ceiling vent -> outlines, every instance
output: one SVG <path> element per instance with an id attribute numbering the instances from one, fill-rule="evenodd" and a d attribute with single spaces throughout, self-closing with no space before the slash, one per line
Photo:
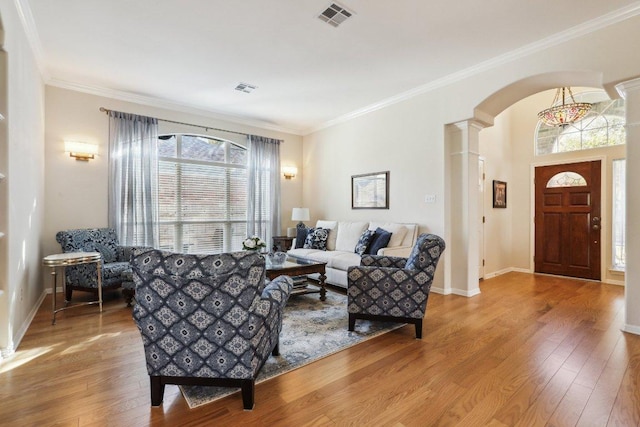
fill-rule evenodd
<path id="1" fill-rule="evenodd" d="M 332 3 L 329 7 L 322 12 L 318 17 L 320 19 L 337 28 L 340 24 L 353 15 L 353 13 L 345 8 L 336 4 L 337 3 Z"/>
<path id="2" fill-rule="evenodd" d="M 256 86 L 240 82 L 235 88 L 235 90 L 242 91 L 240 92 L 250 93 L 255 89 L 258 87 Z"/>

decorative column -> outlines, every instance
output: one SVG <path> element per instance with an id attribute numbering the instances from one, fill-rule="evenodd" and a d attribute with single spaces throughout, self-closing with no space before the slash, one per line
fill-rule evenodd
<path id="1" fill-rule="evenodd" d="M 447 248 L 445 252 L 447 269 L 445 275 L 445 285 L 444 294 L 452 293 L 469 297 L 479 294 L 479 271 L 478 204 L 479 190 L 478 186 L 479 162 L 479 133 L 484 127 L 480 122 L 469 120 L 448 125 L 445 138 L 447 171 L 446 186 L 445 190 L 449 196 L 446 205 L 446 240 Z"/>
<path id="2" fill-rule="evenodd" d="M 625 98 L 626 110 L 626 225 L 625 233 L 626 267 L 625 276 L 625 320 L 624 331 L 640 335 L 640 291 L 640 266 L 637 262 L 640 258 L 640 192 L 633 190 L 640 180 L 640 79 L 635 79 L 618 84 L 616 88 L 620 95 Z"/>

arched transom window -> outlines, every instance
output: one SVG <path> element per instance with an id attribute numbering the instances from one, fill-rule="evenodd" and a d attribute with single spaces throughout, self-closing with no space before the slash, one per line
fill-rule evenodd
<path id="1" fill-rule="evenodd" d="M 600 147 L 613 146 L 625 143 L 625 108 L 624 99 L 609 100 L 604 91 L 592 91 L 575 94 L 575 102 L 587 102 L 592 103 L 592 109 L 582 120 L 565 126 L 557 127 L 550 127 L 539 121 L 536 131 L 536 155 L 540 155 L 583 150 Z"/>
<path id="2" fill-rule="evenodd" d="M 565 171 L 557 174 L 550 178 L 546 185 L 546 188 L 571 187 L 580 186 L 587 186 L 587 182 L 583 176 L 575 172 L 569 171 Z"/>

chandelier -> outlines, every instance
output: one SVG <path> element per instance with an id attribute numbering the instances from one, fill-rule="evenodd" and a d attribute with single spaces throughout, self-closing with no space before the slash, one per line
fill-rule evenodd
<path id="1" fill-rule="evenodd" d="M 538 113 L 538 116 L 541 121 L 548 126 L 553 127 L 563 126 L 577 121 L 583 118 L 590 110 L 592 105 L 589 103 L 576 103 L 571 90 L 572 89 L 563 87 L 557 89 L 555 96 L 552 103 L 552 106 Z M 565 91 L 568 91 L 570 97 L 572 102 L 568 104 L 565 103 Z M 562 97 L 562 105 L 557 105 L 561 95 Z"/>

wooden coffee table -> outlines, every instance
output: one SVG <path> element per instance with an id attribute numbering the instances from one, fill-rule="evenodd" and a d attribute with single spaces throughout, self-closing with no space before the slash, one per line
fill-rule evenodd
<path id="1" fill-rule="evenodd" d="M 326 275 L 326 263 L 314 261 L 309 259 L 293 257 L 288 257 L 283 265 L 276 267 L 267 265 L 266 272 L 266 277 L 272 280 L 281 275 L 286 275 L 291 277 L 298 276 L 305 276 L 309 274 L 319 273 L 318 281 L 306 279 L 302 286 L 295 286 L 290 295 L 301 295 L 306 294 L 319 293 L 321 302 L 326 300 L 326 289 L 325 285 Z M 311 289 L 308 285 L 314 286 Z"/>

